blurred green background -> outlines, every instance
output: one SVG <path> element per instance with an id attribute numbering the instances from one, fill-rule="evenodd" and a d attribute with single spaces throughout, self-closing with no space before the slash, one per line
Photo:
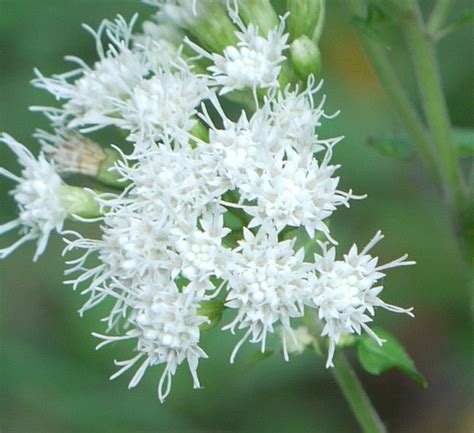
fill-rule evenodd
<path id="1" fill-rule="evenodd" d="M 116 346 L 96 352 L 92 331 L 103 331 L 99 310 L 80 320 L 76 312 L 82 301 L 79 294 L 62 285 L 63 262 L 61 241 L 56 237 L 50 244 L 49 252 L 32 265 L 33 245 L 28 245 L 0 263 L 1 325 L 0 432 L 5 433 L 152 433 L 259 432 L 263 433 L 354 432 L 359 430 L 331 375 L 323 367 L 323 360 L 310 353 L 294 357 L 287 363 L 275 357 L 251 367 L 247 363 L 255 347 L 243 351 L 235 365 L 229 365 L 228 358 L 236 339 L 216 330 L 203 335 L 203 346 L 211 357 L 200 364 L 200 377 L 204 390 L 192 390 L 190 375 L 184 367 L 178 371 L 170 398 L 162 406 L 155 395 L 160 369 L 150 370 L 136 390 L 128 391 L 126 377 L 110 382 L 107 377 L 115 370 L 111 360 L 128 356 L 126 351 Z M 399 134 L 403 132 L 361 49 L 356 36 L 340 6 L 345 2 L 328 1 L 328 18 L 322 41 L 323 71 L 329 111 L 341 109 L 339 117 L 324 124 L 321 135 L 342 134 L 347 138 L 337 148 L 335 160 L 341 163 L 342 186 L 370 196 L 335 214 L 333 230 L 343 249 L 355 241 L 363 245 L 379 227 L 387 235 L 376 251 L 384 261 L 408 252 L 418 266 L 392 271 L 386 280 L 385 301 L 415 308 L 415 319 L 379 311 L 376 321 L 399 337 L 430 384 L 424 391 L 397 371 L 376 378 L 360 372 L 369 393 L 391 432 L 472 432 L 474 427 L 471 291 L 465 266 L 442 202 L 419 161 L 401 162 L 380 156 L 365 143 L 369 134 Z M 129 18 L 137 10 L 143 18 L 152 10 L 134 0 L 0 0 L 0 128 L 37 151 L 37 144 L 30 138 L 35 127 L 48 127 L 42 116 L 28 111 L 28 105 L 52 104 L 50 96 L 28 85 L 36 66 L 46 75 L 69 70 L 63 55 L 74 54 L 91 62 L 95 60 L 93 39 L 79 27 L 84 22 L 96 27 L 102 19 L 120 13 Z M 466 28 L 441 42 L 438 52 L 453 125 L 473 127 L 474 33 Z M 410 65 L 399 49 L 402 38 L 394 34 L 391 52 L 406 84 L 415 92 Z M 0 185 L 1 203 L 1 223 L 15 217 L 14 203 L 6 196 L 11 183 L 2 178 Z M 14 170 L 18 168 L 7 149 L 0 149 L 1 164 Z M 471 2 L 456 0 L 452 16 L 459 15 Z M 430 9 L 432 1 L 421 1 L 423 8 Z"/>

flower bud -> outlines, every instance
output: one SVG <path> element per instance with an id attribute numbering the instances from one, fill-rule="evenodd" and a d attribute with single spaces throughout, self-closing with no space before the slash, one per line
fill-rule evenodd
<path id="1" fill-rule="evenodd" d="M 94 193 L 88 190 L 82 188 L 64 184 L 60 188 L 58 195 L 62 206 L 68 215 L 77 215 L 84 218 L 96 218 L 101 216 L 100 206 L 96 200 Z"/>
<path id="2" fill-rule="evenodd" d="M 218 1 L 210 0 L 201 0 L 196 4 L 196 8 L 189 9 L 191 6 L 172 6 L 175 8 L 188 9 L 184 15 L 188 18 L 183 20 L 178 24 L 181 26 L 195 37 L 203 47 L 212 52 L 221 53 L 226 46 L 237 44 L 237 39 L 235 35 L 236 28 L 227 14 L 225 9 Z M 165 9 L 160 10 L 165 12 Z"/>
<path id="3" fill-rule="evenodd" d="M 305 36 L 302 36 L 292 42 L 290 46 L 290 54 L 291 64 L 296 74 L 302 81 L 306 82 L 307 78 L 311 75 L 318 77 L 321 69 L 321 57 L 319 49 L 315 43 Z"/>
<path id="4" fill-rule="evenodd" d="M 238 11 L 246 25 L 251 23 L 257 26 L 261 35 L 266 36 L 270 30 L 278 27 L 279 23 L 278 17 L 269 0 L 240 0 L 238 3 Z"/>
<path id="5" fill-rule="evenodd" d="M 54 162 L 57 173 L 73 173 L 88 176 L 93 178 L 107 186 L 123 188 L 125 186 L 117 172 L 111 169 L 121 156 L 114 150 L 109 148 L 105 149 L 90 139 L 74 130 L 65 128 L 60 128 L 55 130 L 53 134 L 40 130 L 33 135 L 37 138 L 49 160 Z"/>
<path id="6" fill-rule="evenodd" d="M 288 24 L 291 40 L 294 40 L 302 36 L 306 36 L 316 42 L 318 42 L 321 33 L 324 20 L 325 3 L 324 0 L 287 0 L 287 9 L 290 13 Z"/>

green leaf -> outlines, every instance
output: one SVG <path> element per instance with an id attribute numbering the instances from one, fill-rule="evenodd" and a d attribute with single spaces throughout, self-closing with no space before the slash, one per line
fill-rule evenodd
<path id="1" fill-rule="evenodd" d="M 398 369 L 403 372 L 423 388 L 427 388 L 427 381 L 417 370 L 413 361 L 395 337 L 379 328 L 373 330 L 381 338 L 387 341 L 380 347 L 377 342 L 367 334 L 362 335 L 359 339 L 357 347 L 358 358 L 363 368 L 372 375 L 379 375 L 388 371 L 394 368 Z"/>
<path id="2" fill-rule="evenodd" d="M 470 24 L 474 22 L 474 10 L 469 10 L 464 12 L 461 16 L 445 28 L 439 31 L 435 36 L 436 40 L 439 40 L 452 33 L 459 30 L 465 26 Z"/>
<path id="3" fill-rule="evenodd" d="M 415 155 L 415 150 L 408 138 L 402 137 L 378 137 L 372 136 L 367 139 L 367 144 L 371 147 L 378 151 L 382 155 L 388 157 L 406 161 L 412 159 Z"/>
<path id="4" fill-rule="evenodd" d="M 474 157 L 474 128 L 453 128 L 453 138 L 457 148 L 458 157 L 463 158 Z"/>

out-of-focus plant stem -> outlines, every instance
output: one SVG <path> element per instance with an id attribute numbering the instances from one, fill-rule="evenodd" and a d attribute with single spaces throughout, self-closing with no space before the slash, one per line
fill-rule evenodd
<path id="1" fill-rule="evenodd" d="M 441 29 L 445 22 L 451 8 L 454 2 L 453 0 L 438 0 L 429 18 L 427 25 L 428 31 L 429 29 L 430 34 L 435 35 Z"/>
<path id="2" fill-rule="evenodd" d="M 357 419 L 364 433 L 385 433 L 386 429 L 363 387 L 354 370 L 341 349 L 336 351 L 334 359 L 334 366 L 331 370 L 354 415 Z"/>
<path id="3" fill-rule="evenodd" d="M 424 23 L 416 0 L 404 0 L 399 4 L 405 10 L 405 18 L 402 25 L 412 57 L 424 113 L 428 124 L 428 130 L 419 115 L 395 72 L 382 43 L 367 36 L 361 35 L 364 48 L 387 94 L 392 102 L 407 130 L 411 135 L 423 159 L 435 178 L 442 186 L 457 219 L 466 212 L 466 193 L 455 147 L 451 135 L 451 127 L 445 99 L 443 92 L 434 42 Z M 363 0 L 348 0 L 343 3 L 350 6 L 350 12 L 354 15 L 363 16 L 368 8 Z M 438 5 L 439 10 L 435 14 L 434 22 L 442 22 L 449 9 L 450 0 L 446 0 L 442 5 Z"/>
<path id="4" fill-rule="evenodd" d="M 440 169 L 434 155 L 434 151 L 429 134 L 424 125 L 423 122 L 410 99 L 404 87 L 396 74 L 388 56 L 387 51 L 383 44 L 365 35 L 361 35 L 361 41 L 365 51 L 385 91 L 392 102 L 396 111 L 408 132 L 411 136 L 420 154 L 428 169 L 432 174 L 436 181 L 440 181 Z M 360 0 L 346 0 L 349 6 L 353 15 L 359 16 L 364 14 L 366 6 L 364 2 Z"/>
<path id="5" fill-rule="evenodd" d="M 434 42 L 425 26 L 418 4 L 416 0 L 404 0 L 412 13 L 403 28 L 412 58 L 423 108 L 437 152 L 444 186 L 452 206 L 458 214 L 462 212 L 465 204 L 465 189 L 457 155 L 456 148 L 452 138 L 449 115 L 443 91 Z"/>
<path id="6" fill-rule="evenodd" d="M 439 0 L 431 16 L 428 26 L 424 22 L 417 0 L 404 0 L 399 2 L 399 6 L 403 12 L 403 18 L 400 22 L 410 51 L 415 72 L 426 125 L 408 96 L 389 59 L 383 43 L 363 34 L 361 36 L 364 49 L 376 72 L 382 85 L 393 104 L 407 130 L 411 135 L 420 155 L 438 183 L 442 186 L 448 200 L 459 242 L 469 266 L 473 265 L 471 258 L 474 251 L 474 211 L 473 190 L 469 196 L 462 174 L 455 144 L 453 140 L 449 115 L 442 85 L 435 45 L 435 33 L 437 28 L 443 25 L 453 0 Z M 354 16 L 363 16 L 367 13 L 367 3 L 362 0 L 346 0 L 344 4 Z"/>
<path id="7" fill-rule="evenodd" d="M 334 366 L 330 370 L 334 377 L 362 430 L 365 433 L 386 433 L 385 427 L 367 394 L 355 371 L 346 357 L 342 348 L 337 348 L 334 357 Z M 317 319 L 313 311 L 305 310 L 304 323 L 307 327 L 315 339 L 314 350 L 317 356 L 321 356 L 321 348 L 325 344 L 320 344 L 321 324 Z"/>

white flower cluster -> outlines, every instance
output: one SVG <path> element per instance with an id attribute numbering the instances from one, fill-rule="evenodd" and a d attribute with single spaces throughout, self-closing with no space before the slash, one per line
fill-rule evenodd
<path id="1" fill-rule="evenodd" d="M 53 164 L 49 163 L 42 153 L 37 160 L 30 151 L 7 134 L 2 134 L 0 138 L 0 142 L 6 144 L 16 155 L 20 164 L 23 168 L 21 176 L 17 176 L 4 168 L 0 168 L 0 173 L 18 184 L 11 192 L 17 204 L 19 213 L 18 218 L 0 226 L 0 235 L 18 227 L 21 235 L 20 239 L 7 248 L 0 249 L 0 258 L 4 258 L 25 242 L 38 239 L 38 243 L 34 258 L 35 261 L 45 251 L 50 234 L 54 230 L 61 233 L 66 216 L 66 212 L 61 203 L 60 194 L 63 183 L 60 177 L 56 172 Z"/>
<path id="2" fill-rule="evenodd" d="M 57 133 L 37 132 L 37 136 L 59 172 L 77 172 L 94 177 L 94 156 L 105 151 L 83 134 L 110 126 L 122 130 L 134 149 L 128 153 L 116 147 L 117 158 L 113 170 L 124 186 L 120 192 L 94 193 L 101 210 L 101 236 L 94 240 L 61 228 L 67 215 L 57 192 L 64 183 L 42 154 L 37 161 L 26 149 L 7 136 L 2 139 L 17 155 L 24 168 L 21 179 L 2 169 L 2 173 L 18 182 L 13 194 L 20 211 L 19 218 L 0 227 L 0 234 L 18 226 L 23 236 L 15 245 L 0 251 L 2 257 L 27 240 L 39 238 L 36 256 L 42 253 L 52 229 L 64 234 L 69 258 L 68 282 L 88 297 L 81 314 L 108 298 L 114 301 L 107 319 L 107 334 L 94 334 L 106 343 L 123 340 L 134 340 L 135 353 L 131 359 L 116 362 L 119 368 L 112 379 L 139 364 L 129 386 L 134 388 L 150 366 L 165 364 L 158 388 L 160 401 L 170 393 L 171 380 L 178 366 L 186 360 L 196 388 L 200 386 L 197 375 L 198 359 L 208 357 L 200 346 L 201 327 L 210 322 L 202 307 L 218 298 L 234 317 L 222 328 L 233 333 L 244 330 L 231 356 L 231 363 L 244 341 L 258 343 L 265 352 L 267 336 L 277 330 L 281 335 L 285 359 L 298 345 L 292 323 L 313 308 L 322 323 L 322 335 L 330 338 L 327 366 L 331 366 L 335 347 L 343 333 L 367 332 L 381 342 L 368 326 L 378 306 L 396 312 L 411 312 L 381 301 L 383 269 L 410 264 L 404 257 L 382 266 L 367 252 L 382 237 L 379 233 L 359 254 L 355 245 L 342 260 L 336 259 L 336 243 L 326 222 L 340 205 L 347 206 L 352 198 L 361 198 L 339 189 L 338 166 L 332 162 L 333 148 L 343 137 L 324 139 L 318 136 L 320 122 L 329 117 L 314 99 L 320 88 L 312 77 L 296 86 L 286 82 L 281 73 L 288 55 L 284 16 L 277 27 L 263 35 L 253 23 L 245 24 L 233 9 L 229 12 L 234 26 L 236 45 L 222 46 L 220 52 L 209 52 L 198 44 L 200 40 L 185 38 L 181 46 L 175 42 L 205 9 L 187 1 L 155 2 L 160 8 L 155 22 L 147 22 L 143 34 L 133 34 L 135 16 L 129 24 L 122 18 L 103 22 L 94 34 L 99 59 L 92 67 L 73 57 L 69 58 L 79 66 L 71 72 L 47 78 L 38 72 L 34 83 L 64 102 L 60 108 L 38 107 L 51 121 Z M 295 250 L 295 234 L 301 227 L 314 242 L 320 235 L 322 253 L 306 261 L 304 249 Z M 236 95 L 247 100 L 247 107 L 236 120 L 227 114 L 223 97 Z M 162 17 L 166 14 L 181 22 L 179 30 Z"/>

